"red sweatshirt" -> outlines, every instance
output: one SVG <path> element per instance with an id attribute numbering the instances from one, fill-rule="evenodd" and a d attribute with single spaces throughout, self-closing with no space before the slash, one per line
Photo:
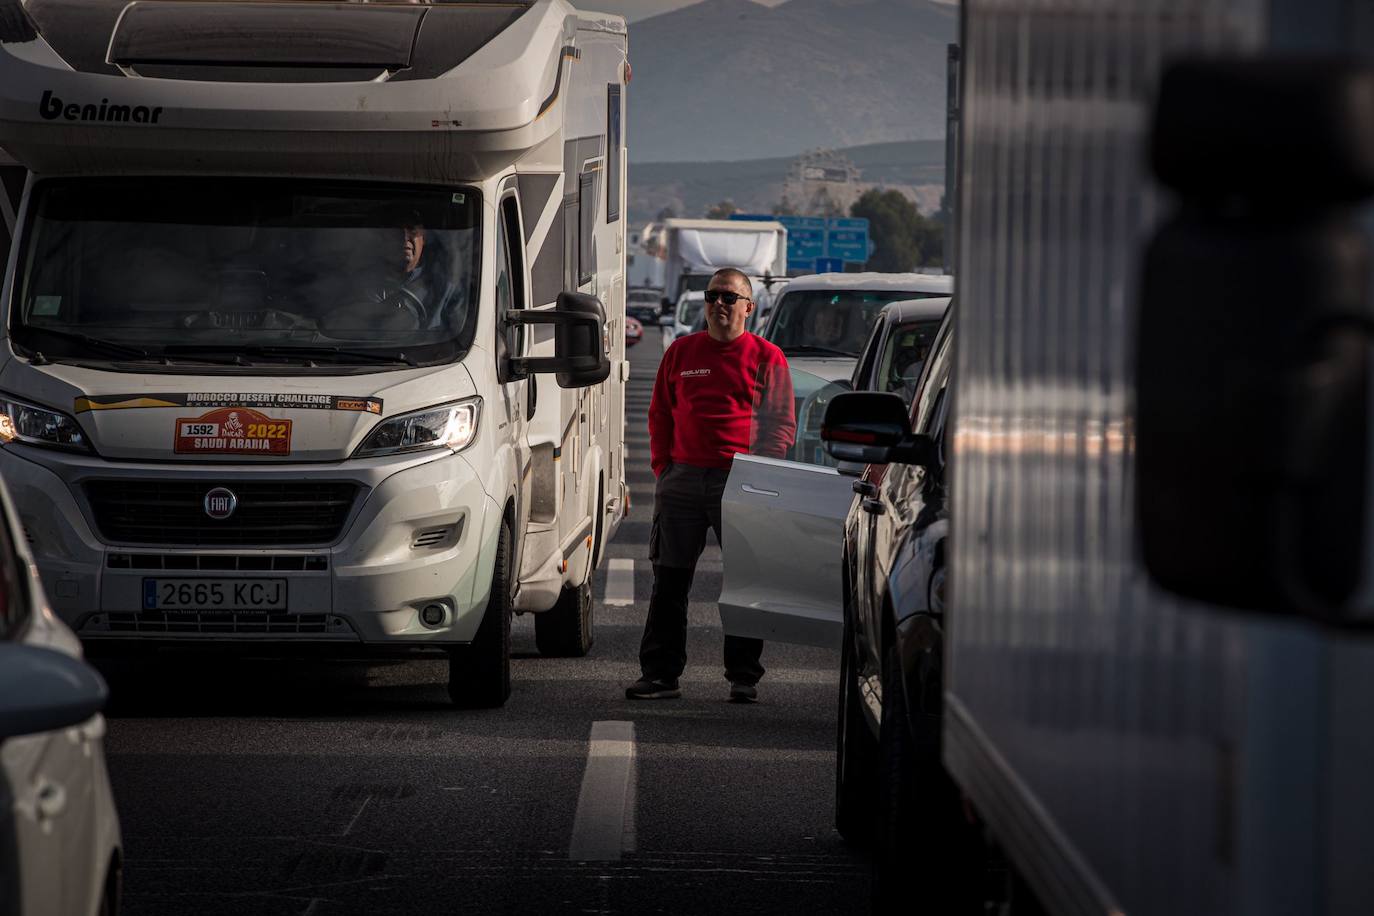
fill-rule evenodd
<path id="1" fill-rule="evenodd" d="M 720 343 L 703 330 L 675 340 L 665 353 L 658 370 L 649 411 L 651 465 L 657 477 L 673 462 L 712 468 L 727 468 L 736 452 L 782 458 L 796 439 L 792 384 L 785 357 L 779 348 L 748 331 L 729 343 Z"/>

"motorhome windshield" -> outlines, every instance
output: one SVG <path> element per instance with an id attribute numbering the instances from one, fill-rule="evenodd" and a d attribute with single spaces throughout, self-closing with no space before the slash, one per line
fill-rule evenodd
<path id="1" fill-rule="evenodd" d="M 874 323 L 886 302 L 934 297 L 948 294 L 880 290 L 793 290 L 785 293 L 775 308 L 765 336 L 787 354 L 802 354 L 848 356 L 857 357 L 864 347 Z"/>
<path id="2" fill-rule="evenodd" d="M 435 364 L 461 358 L 473 339 L 477 307 L 479 208 L 475 191 L 281 180 L 144 178 L 43 181 L 35 186 L 10 317 L 10 334 L 18 346 L 47 358 L 176 366 L 197 362 L 235 365 L 372 366 Z"/>

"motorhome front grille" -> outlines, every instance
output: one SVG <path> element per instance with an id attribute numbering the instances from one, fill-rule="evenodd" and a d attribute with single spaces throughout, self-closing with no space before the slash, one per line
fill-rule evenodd
<path id="1" fill-rule="evenodd" d="M 100 480 L 85 483 L 85 492 L 101 536 L 109 543 L 133 545 L 173 545 L 246 547 L 325 545 L 338 541 L 361 486 L 351 481 L 230 481 Z M 231 490 L 236 502 L 227 517 L 214 518 L 206 510 L 206 496 L 221 486 Z"/>

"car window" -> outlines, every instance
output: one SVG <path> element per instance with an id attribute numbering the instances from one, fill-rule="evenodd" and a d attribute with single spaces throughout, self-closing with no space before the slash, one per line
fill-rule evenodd
<path id="1" fill-rule="evenodd" d="M 884 342 L 874 381 L 875 390 L 899 394 L 908 405 L 912 403 L 921 374 L 940 327 L 940 321 L 936 319 L 907 323 L 899 326 L 889 334 Z"/>
<path id="2" fill-rule="evenodd" d="M 880 319 L 875 322 L 868 341 L 851 377 L 851 384 L 854 390 L 863 390 L 869 388 L 868 382 L 873 376 L 873 369 L 886 327 L 886 322 Z"/>
<path id="3" fill-rule="evenodd" d="M 916 432 L 928 433 L 934 420 L 948 381 L 952 359 L 951 334 L 947 330 L 935 344 L 935 353 L 919 385 L 913 427 Z"/>
<path id="4" fill-rule="evenodd" d="M 808 372 L 790 367 L 793 388 L 795 416 L 797 425 L 795 442 L 787 456 L 788 460 L 811 465 L 834 467 L 838 462 L 827 453 L 820 436 L 822 422 L 826 408 L 835 395 L 849 390 L 847 385 L 827 380 Z"/>

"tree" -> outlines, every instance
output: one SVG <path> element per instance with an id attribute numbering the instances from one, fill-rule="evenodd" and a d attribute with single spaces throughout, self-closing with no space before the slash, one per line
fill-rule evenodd
<path id="1" fill-rule="evenodd" d="M 870 226 L 870 237 L 875 249 L 868 265 L 873 270 L 888 272 L 905 272 L 921 266 L 935 266 L 941 263 L 943 244 L 943 227 L 937 222 L 922 215 L 911 201 L 898 191 L 869 189 L 851 206 L 851 216 L 858 218 L 868 218 Z"/>
<path id="2" fill-rule="evenodd" d="M 734 213 L 738 212 L 738 209 L 732 200 L 727 198 L 714 205 L 707 211 L 706 219 L 727 219 Z"/>

